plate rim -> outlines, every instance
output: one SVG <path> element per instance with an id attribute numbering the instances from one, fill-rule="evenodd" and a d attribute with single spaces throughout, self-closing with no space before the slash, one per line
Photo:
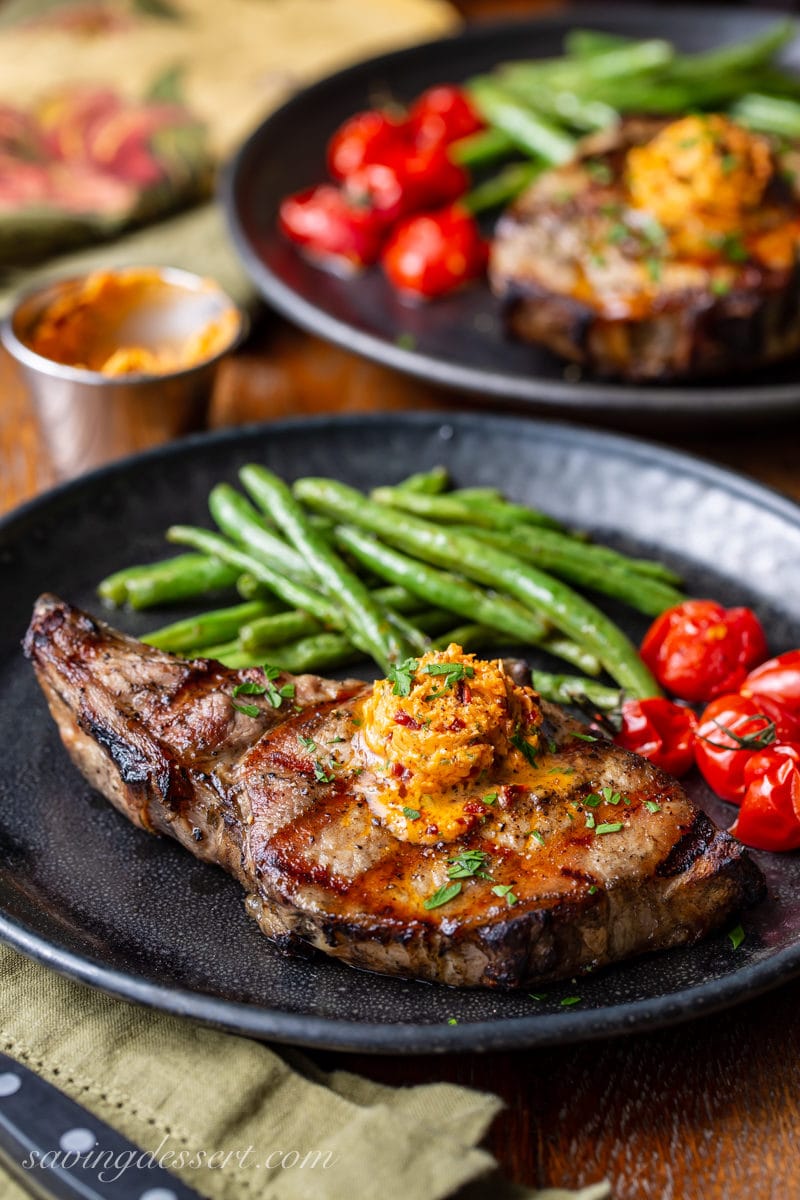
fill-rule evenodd
<path id="1" fill-rule="evenodd" d="M 649 385 L 588 379 L 573 383 L 452 363 L 415 349 L 409 349 L 347 323 L 297 293 L 262 261 L 247 235 L 236 198 L 250 159 L 270 130 L 311 98 L 322 95 L 330 88 L 391 63 L 404 62 L 437 46 L 454 46 L 515 31 L 565 28 L 584 19 L 609 27 L 626 28 L 634 9 L 615 9 L 602 13 L 588 5 L 579 3 L 541 16 L 472 24 L 447 35 L 368 57 L 327 75 L 296 92 L 270 114 L 246 137 L 220 174 L 217 192 L 237 255 L 264 300 L 303 329 L 363 357 L 437 386 L 527 404 L 534 408 L 586 412 L 599 409 L 629 414 L 671 412 L 700 419 L 719 414 L 750 416 L 755 404 L 759 415 L 790 413 L 800 408 L 800 358 L 796 382 L 706 387 L 702 383 Z M 725 6 L 713 10 L 715 19 L 751 20 L 754 26 L 787 20 L 787 13 L 772 9 L 744 10 Z M 676 4 L 657 11 L 666 24 L 672 17 L 689 23 L 702 19 L 703 14 L 690 4 Z M 800 25 L 796 41 L 800 47 Z"/>
<path id="2" fill-rule="evenodd" d="M 800 974 L 800 939 L 769 957 L 702 984 L 659 996 L 599 1008 L 467 1022 L 463 1024 L 367 1023 L 278 1010 L 161 983 L 115 967 L 53 941 L 0 908 L 0 940 L 56 971 L 114 996 L 240 1034 L 285 1043 L 360 1053 L 415 1053 L 485 1051 L 580 1042 L 632 1032 L 649 1031 L 719 1011 L 752 998 Z M 316 416 L 250 424 L 189 436 L 116 461 L 40 494 L 0 517 L 0 538 L 110 477 L 123 476 L 140 464 L 191 456 L 195 449 L 248 442 L 265 436 L 320 431 L 333 425 L 341 429 L 399 425 L 438 428 L 449 426 L 457 432 L 490 424 L 522 429 L 530 436 L 545 435 L 552 442 L 595 448 L 608 447 L 638 463 L 679 468 L 681 474 L 720 488 L 800 527 L 800 505 L 774 489 L 698 456 L 631 436 L 560 422 L 494 413 L 453 412 L 446 409 Z"/>

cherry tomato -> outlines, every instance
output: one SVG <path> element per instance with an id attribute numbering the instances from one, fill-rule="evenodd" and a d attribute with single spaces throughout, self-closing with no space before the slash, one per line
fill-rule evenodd
<path id="1" fill-rule="evenodd" d="M 752 755 L 777 742 L 800 742 L 800 720 L 768 698 L 759 696 L 747 697 L 732 693 L 717 698 L 710 703 L 701 715 L 695 743 L 695 756 L 698 767 L 713 790 L 722 798 L 734 803 L 740 803 L 746 789 L 745 770 Z"/>
<path id="2" fill-rule="evenodd" d="M 800 746 L 779 743 L 750 756 L 745 767 L 744 776 L 746 788 L 737 819 L 731 829 L 731 833 L 747 845 L 766 850 L 781 851 L 800 848 Z"/>
<path id="3" fill-rule="evenodd" d="M 642 643 L 641 656 L 663 688 L 689 702 L 706 702 L 741 685 L 750 669 L 765 658 L 768 652 L 764 631 L 756 615 L 746 607 L 727 609 L 712 600 L 689 600 L 664 612 L 653 622 Z"/>
<path id="4" fill-rule="evenodd" d="M 743 695 L 765 695 L 800 717 L 800 649 L 787 652 L 765 662 L 749 673 L 740 690 Z"/>
<path id="5" fill-rule="evenodd" d="M 464 91 L 453 85 L 439 85 L 424 91 L 414 104 L 409 113 L 410 125 L 420 145 L 438 142 L 446 144 L 476 132 L 484 127 L 484 123 Z"/>
<path id="6" fill-rule="evenodd" d="M 487 259 L 486 245 L 473 216 L 456 205 L 438 212 L 413 217 L 401 223 L 393 232 L 385 248 L 382 259 L 384 269 L 391 283 L 401 291 L 424 297 L 437 296 L 453 290 L 482 273 Z"/>
<path id="7" fill-rule="evenodd" d="M 680 776 L 686 773 L 694 763 L 694 744 L 697 719 L 692 710 L 661 698 L 625 701 L 622 708 L 622 728 L 614 739 L 617 744 L 644 757 L 673 776 Z"/>
<path id="8" fill-rule="evenodd" d="M 337 179 L 344 179 L 367 163 L 382 162 L 392 150 L 411 140 L 407 122 L 381 110 L 370 110 L 357 114 L 345 121 L 333 135 L 328 145 L 327 161 L 330 174 Z"/>
<path id="9" fill-rule="evenodd" d="M 343 189 L 349 202 L 353 205 L 370 209 L 383 219 L 387 227 L 392 224 L 401 216 L 407 214 L 406 197 L 400 173 L 392 166 L 382 163 L 367 163 L 349 175 L 343 185 Z"/>
<path id="10" fill-rule="evenodd" d="M 398 217 L 439 208 L 456 200 L 467 190 L 469 178 L 465 170 L 450 160 L 444 147 L 433 146 L 421 149 L 415 147 L 398 149 L 389 154 L 385 162 L 365 164 L 349 176 L 344 185 L 346 193 L 355 203 L 366 204 L 382 214 L 388 222 L 394 222 Z"/>
<path id="11" fill-rule="evenodd" d="M 378 259 L 385 236 L 385 222 L 369 207 L 352 203 L 339 188 L 329 184 L 323 184 L 286 198 L 280 206 L 279 217 L 280 228 L 286 236 L 316 257 L 341 264 L 353 269 L 372 263 Z"/>

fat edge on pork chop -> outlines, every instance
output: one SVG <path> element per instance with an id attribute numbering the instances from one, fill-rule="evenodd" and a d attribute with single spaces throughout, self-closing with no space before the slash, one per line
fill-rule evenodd
<path id="1" fill-rule="evenodd" d="M 173 837 L 200 859 L 222 866 L 243 884 L 247 910 L 273 942 L 286 949 L 313 947 L 352 966 L 459 986 L 526 987 L 592 969 L 643 952 L 692 943 L 717 928 L 736 910 L 762 898 L 765 881 L 743 847 L 693 806 L 678 783 L 644 760 L 604 740 L 585 741 L 585 727 L 514 680 L 501 662 L 483 662 L 453 647 L 421 660 L 405 688 L 282 674 L 270 682 L 261 670 L 229 670 L 212 660 L 184 661 L 133 640 L 53 596 L 42 596 L 36 606 L 24 644 L 67 751 L 87 780 L 140 829 Z M 421 723 L 413 714 L 422 701 L 434 714 Z M 256 694 L 233 694 L 244 682 L 256 683 Z M 444 782 L 441 795 L 430 791 L 432 777 Z"/>

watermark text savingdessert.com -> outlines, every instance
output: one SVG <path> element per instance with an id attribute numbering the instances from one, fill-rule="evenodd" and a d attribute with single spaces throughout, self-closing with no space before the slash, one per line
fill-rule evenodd
<path id="1" fill-rule="evenodd" d="M 127 1171 L 158 1167 L 175 1171 L 187 1169 L 225 1170 L 247 1169 L 276 1170 L 325 1170 L 334 1167 L 339 1158 L 332 1151 L 318 1150 L 274 1149 L 264 1153 L 251 1144 L 244 1148 L 228 1150 L 172 1149 L 168 1147 L 169 1135 L 165 1135 L 158 1147 L 153 1151 L 132 1149 L 119 1151 L 105 1150 L 95 1143 L 90 1149 L 70 1149 L 32 1150 L 19 1165 L 25 1170 L 62 1168 L 68 1170 L 83 1169 L 95 1172 L 101 1182 L 113 1183 Z"/>

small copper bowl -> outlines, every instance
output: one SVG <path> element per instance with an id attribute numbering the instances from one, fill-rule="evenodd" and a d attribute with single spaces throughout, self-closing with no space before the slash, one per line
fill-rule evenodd
<path id="1" fill-rule="evenodd" d="M 128 331 L 119 331 L 124 340 L 153 349 L 189 337 L 232 308 L 237 315 L 229 340 L 207 359 L 169 373 L 112 375 L 62 364 L 33 350 L 30 343 L 38 323 L 55 300 L 81 288 L 90 275 L 67 278 L 29 291 L 20 297 L 0 329 L 3 344 L 20 366 L 58 477 L 68 478 L 121 456 L 158 444 L 204 426 L 215 371 L 221 358 L 237 346 L 247 332 L 247 317 L 213 281 L 177 268 L 139 267 L 107 272 L 113 274 L 145 270 L 164 286 L 157 308 L 141 307 L 127 317 Z"/>

